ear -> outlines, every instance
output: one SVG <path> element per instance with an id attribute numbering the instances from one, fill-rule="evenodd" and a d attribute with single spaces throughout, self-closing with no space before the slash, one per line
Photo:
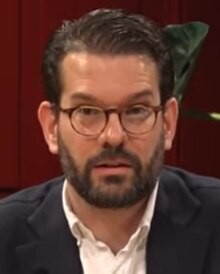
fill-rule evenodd
<path id="1" fill-rule="evenodd" d="M 178 110 L 178 103 L 176 99 L 177 98 L 171 97 L 166 103 L 164 113 L 164 124 L 165 142 L 165 150 L 171 150 L 173 141 L 176 131 L 178 116 L 179 111 Z"/>
<path id="2" fill-rule="evenodd" d="M 44 137 L 49 149 L 52 154 L 56 154 L 58 153 L 57 134 L 57 121 L 58 119 L 55 114 L 51 107 L 51 103 L 47 101 L 43 101 L 39 106 L 38 111 L 38 119 L 40 123 L 43 133 Z"/>

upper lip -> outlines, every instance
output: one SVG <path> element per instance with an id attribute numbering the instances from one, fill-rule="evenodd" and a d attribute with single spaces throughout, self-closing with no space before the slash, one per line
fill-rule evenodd
<path id="1" fill-rule="evenodd" d="M 128 161 L 124 159 L 109 159 L 107 160 L 108 159 L 101 161 L 97 164 L 95 165 L 96 167 L 103 166 L 129 166 L 130 168 L 131 164 L 129 161 Z"/>

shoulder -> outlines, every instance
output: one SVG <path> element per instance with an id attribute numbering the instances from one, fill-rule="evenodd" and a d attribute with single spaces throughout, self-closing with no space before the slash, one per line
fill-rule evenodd
<path id="1" fill-rule="evenodd" d="M 215 178 L 196 174 L 177 167 L 164 166 L 162 173 L 162 179 L 166 180 L 177 181 L 181 181 L 185 183 L 189 188 L 194 189 L 200 189 L 206 188 L 210 189 L 215 188 L 220 189 L 220 179 Z"/>
<path id="2" fill-rule="evenodd" d="M 200 200 L 205 200 L 207 199 L 213 203 L 216 203 L 220 205 L 220 180 L 216 178 L 205 176 L 199 175 L 185 170 L 180 168 L 165 166 L 162 172 L 161 181 L 165 183 L 165 186 L 166 184 L 168 188 L 174 188 L 175 190 L 175 186 L 181 185 L 183 187 L 178 189 L 184 189 Z"/>
<path id="3" fill-rule="evenodd" d="M 212 177 L 199 175 L 185 170 L 180 168 L 168 166 L 164 166 L 162 173 L 162 177 L 164 177 L 166 179 L 183 181 L 191 188 L 220 188 L 220 179 L 219 179 Z"/>
<path id="4" fill-rule="evenodd" d="M 29 221 L 35 216 L 39 210 L 50 197 L 55 197 L 55 199 L 60 196 L 62 196 L 58 194 L 62 191 L 62 185 L 63 179 L 62 177 L 56 178 L 39 185 L 22 190 L 5 198 L 0 200 L 0 258 L 0 273 L 15 273 L 17 253 L 16 254 L 17 247 L 23 245 L 29 238 L 33 239 L 33 234 L 35 233 L 30 227 Z M 47 217 L 44 215 L 41 220 L 43 222 Z M 54 204 L 59 202 L 60 201 L 55 201 Z"/>
<path id="5" fill-rule="evenodd" d="M 52 190 L 61 186 L 64 179 L 63 177 L 58 177 L 36 186 L 31 187 L 20 191 L 0 200 L 0 219 L 4 218 L 5 222 L 7 219 L 8 221 L 18 219 L 23 219 L 39 206 Z"/>

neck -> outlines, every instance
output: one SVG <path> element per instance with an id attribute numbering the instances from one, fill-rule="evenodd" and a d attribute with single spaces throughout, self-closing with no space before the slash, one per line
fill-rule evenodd
<path id="1" fill-rule="evenodd" d="M 104 242 L 115 254 L 125 246 L 129 240 L 131 236 L 136 230 L 145 211 L 147 202 L 145 199 L 132 206 L 127 208 L 117 209 L 108 209 L 98 208 L 91 205 L 86 202 L 72 187 L 73 186 L 67 185 L 67 194 L 73 211 L 86 227 L 91 230 L 97 240 Z"/>

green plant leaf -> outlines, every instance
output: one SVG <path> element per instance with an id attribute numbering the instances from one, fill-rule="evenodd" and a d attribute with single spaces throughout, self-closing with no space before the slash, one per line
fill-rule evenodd
<path id="1" fill-rule="evenodd" d="M 171 46 L 171 52 L 173 56 L 174 61 L 175 79 L 175 85 L 174 94 L 179 102 L 183 100 L 184 94 L 186 90 L 187 85 L 191 76 L 199 53 L 201 49 L 203 43 L 208 32 L 209 27 L 207 24 L 200 22 L 189 22 L 189 23 L 174 25 L 168 25 L 164 27 L 164 31 Z"/>
<path id="2" fill-rule="evenodd" d="M 220 113 L 215 113 L 211 112 L 213 113 L 208 113 L 212 120 L 219 121 L 220 123 Z"/>
<path id="3" fill-rule="evenodd" d="M 186 109 L 180 109 L 180 113 L 182 117 L 189 118 L 198 119 L 203 120 L 216 121 L 220 122 L 220 113 L 212 112 L 206 112 L 202 110 L 194 109 L 190 109 L 184 110 Z"/>

